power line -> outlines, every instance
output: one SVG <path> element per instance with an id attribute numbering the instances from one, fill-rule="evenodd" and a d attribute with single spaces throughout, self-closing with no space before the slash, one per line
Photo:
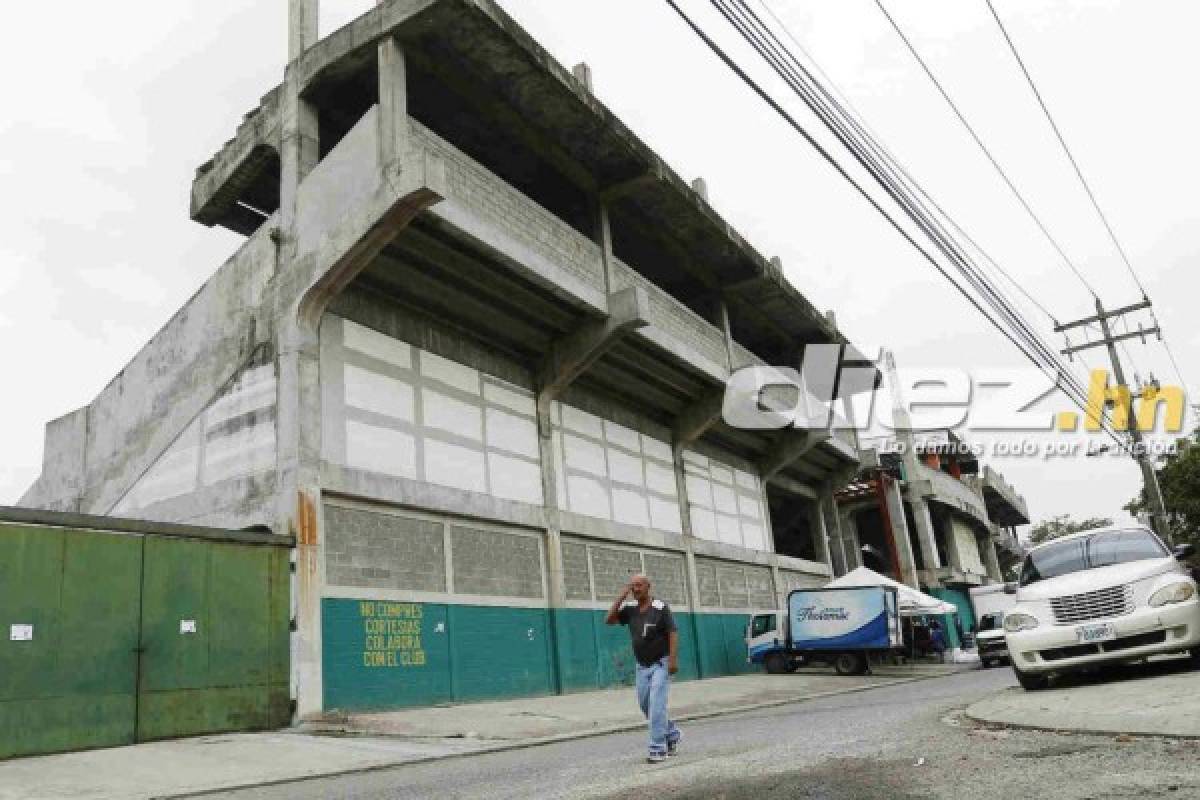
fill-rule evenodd
<path id="1" fill-rule="evenodd" d="M 879 0 L 874 0 L 877 6 L 923 70 L 1013 194 L 1044 236 L 1055 249 L 1066 265 L 1093 297 L 1097 296 L 1096 291 L 1084 277 L 1036 213 L 974 129 L 895 20 Z"/>
<path id="2" fill-rule="evenodd" d="M 822 68 L 820 64 L 765 0 L 758 0 L 759 4 L 801 54 L 808 60 L 845 107 L 852 113 L 847 116 L 852 120 L 857 117 L 862 129 L 879 144 L 880 148 L 905 177 L 961 236 L 1014 288 L 1055 325 L 1059 320 L 984 249 L 947 213 L 935 199 L 914 180 L 909 172 L 884 143 L 879 135 L 868 123 L 865 116 Z"/>
<path id="3" fill-rule="evenodd" d="M 671 0 L 666 2 L 692 30 L 729 68 L 794 129 L 904 237 L 959 292 L 1030 361 L 1041 368 L 1053 370 L 1056 383 L 1081 409 L 1086 406 L 1086 394 L 1075 378 L 1060 365 L 1055 354 L 1030 330 L 1027 323 L 995 291 L 957 245 L 928 214 L 918 198 L 913 198 L 899 182 L 887 161 L 878 157 L 879 146 L 862 133 L 856 122 L 842 108 L 841 113 L 859 132 L 859 138 L 868 143 L 865 149 L 846 129 L 845 123 L 833 117 L 810 86 L 797 79 L 797 73 L 780 63 L 779 50 L 771 52 L 763 46 L 762 32 L 769 34 L 816 89 L 832 100 L 820 85 L 744 3 L 740 3 L 743 12 L 761 27 L 758 37 L 729 8 L 714 0 L 713 4 L 834 133 L 860 163 L 970 282 L 988 301 L 1026 343 L 1019 342 L 1012 332 L 991 315 L 869 194 L 846 171 L 810 134 L 735 62 Z M 1121 440 L 1105 425 L 1106 432 L 1121 446 Z"/>
<path id="4" fill-rule="evenodd" d="M 1121 244 L 1110 222 L 1101 207 L 1089 183 L 1086 179 L 1080 167 L 1018 50 L 1007 28 L 998 14 L 991 0 L 985 0 L 989 10 L 1038 103 L 1072 167 L 1076 175 L 1121 259 L 1144 299 L 1149 299 L 1147 290 L 1138 276 L 1125 249 Z M 1187 383 L 1164 335 L 1162 342 L 1178 378 L 1186 388 Z M 1156 326 L 1161 327 L 1155 319 Z"/>
<path id="5" fill-rule="evenodd" d="M 854 127 L 863 143 L 878 156 L 882 148 L 871 140 L 857 123 L 786 48 L 762 21 L 740 0 L 734 4 L 742 10 L 740 18 L 728 4 L 712 0 L 713 4 L 756 50 L 831 129 L 856 158 L 943 252 L 966 278 L 1042 357 L 1046 368 L 1052 369 L 1056 384 L 1082 407 L 1085 394 L 1075 379 L 1067 372 L 1068 386 L 1062 387 L 1064 373 L 1055 354 L 1029 329 L 1028 325 L 991 286 L 953 239 L 938 225 L 921 202 L 905 194 L 905 187 L 897 186 L 896 166 L 884 158 L 882 166 L 847 132 L 843 123 L 820 104 L 812 91 L 813 87 Z M 782 51 L 796 68 L 791 71 L 778 60 Z M 1035 364 L 1039 361 L 1018 344 L 1022 352 Z M 764 36 L 775 44 L 764 49 Z M 811 86 L 797 80 L 801 72 Z"/>

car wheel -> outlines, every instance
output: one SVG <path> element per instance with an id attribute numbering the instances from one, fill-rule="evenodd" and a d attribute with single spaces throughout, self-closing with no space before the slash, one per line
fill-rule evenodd
<path id="1" fill-rule="evenodd" d="M 1013 671 L 1018 681 L 1022 688 L 1028 691 L 1036 691 L 1046 688 L 1048 684 L 1048 676 L 1025 673 L 1016 668 L 1014 664 Z"/>
<path id="2" fill-rule="evenodd" d="M 840 675 L 860 675 L 865 673 L 866 669 L 866 663 L 864 658 L 857 653 L 849 652 L 844 653 L 840 653 L 836 656 L 834 664 L 836 672 Z"/>
<path id="3" fill-rule="evenodd" d="M 771 653 L 764 658 L 764 665 L 768 674 L 783 674 L 787 669 L 787 659 L 785 655 L 781 653 Z"/>
<path id="4" fill-rule="evenodd" d="M 1190 655 L 1192 667 L 1195 669 L 1200 669 L 1200 647 L 1197 647 L 1190 650 Z"/>

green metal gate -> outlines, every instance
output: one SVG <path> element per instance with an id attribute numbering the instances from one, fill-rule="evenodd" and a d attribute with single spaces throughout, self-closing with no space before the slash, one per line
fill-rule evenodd
<path id="1" fill-rule="evenodd" d="M 0 757 L 108 746 L 200 733 L 280 727 L 290 721 L 289 679 L 290 537 L 0 508 L 0 731 Z"/>

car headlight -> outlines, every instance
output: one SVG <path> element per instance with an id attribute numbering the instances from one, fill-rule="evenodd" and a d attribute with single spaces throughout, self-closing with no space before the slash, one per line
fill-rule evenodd
<path id="1" fill-rule="evenodd" d="M 1004 625 L 1005 631 L 1011 633 L 1034 629 L 1039 625 L 1038 620 L 1031 615 L 1023 613 L 1010 613 L 1005 616 L 1004 621 Z"/>
<path id="2" fill-rule="evenodd" d="M 1148 600 L 1150 606 L 1155 607 L 1184 602 L 1192 598 L 1195 593 L 1195 585 L 1189 581 L 1184 581 L 1171 584 L 1161 588 L 1153 593 Z"/>

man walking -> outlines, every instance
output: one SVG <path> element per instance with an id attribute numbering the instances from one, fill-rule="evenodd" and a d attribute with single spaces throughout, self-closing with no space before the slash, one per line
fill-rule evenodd
<path id="1" fill-rule="evenodd" d="M 605 620 L 608 625 L 621 624 L 628 626 L 636 663 L 636 692 L 639 705 L 649 722 L 649 746 L 648 761 L 652 763 L 662 762 L 669 755 L 675 755 L 682 733 L 668 717 L 669 676 L 678 671 L 678 633 L 670 608 L 664 601 L 651 597 L 651 581 L 644 575 L 634 575 L 610 608 Z M 631 594 L 635 603 L 626 605 L 625 601 Z"/>

